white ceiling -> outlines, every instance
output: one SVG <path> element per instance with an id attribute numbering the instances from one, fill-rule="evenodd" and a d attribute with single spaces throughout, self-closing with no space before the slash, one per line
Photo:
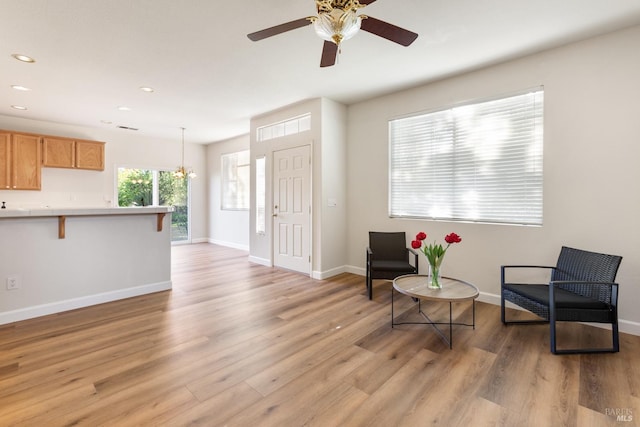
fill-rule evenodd
<path id="1" fill-rule="evenodd" d="M 179 139 L 181 126 L 186 128 L 186 142 L 209 143 L 249 132 L 249 118 L 308 98 L 325 97 L 347 104 L 581 39 L 640 23 L 640 0 L 379 0 L 363 9 L 363 13 L 419 33 L 418 40 L 406 48 L 362 31 L 343 45 L 336 67 L 319 68 L 322 42 L 309 26 L 254 43 L 245 34 L 316 13 L 314 0 L 0 0 L 0 115 L 95 127 L 127 126 L 140 129 L 135 133 L 160 138 Z M 16 52 L 36 58 L 35 64 L 20 63 L 10 56 Z M 11 84 L 30 87 L 28 93 L 12 89 Z M 154 87 L 155 93 L 145 93 L 138 89 L 142 86 Z M 12 110 L 11 105 L 27 106 L 27 111 Z M 118 111 L 119 106 L 128 106 L 132 111 Z"/>

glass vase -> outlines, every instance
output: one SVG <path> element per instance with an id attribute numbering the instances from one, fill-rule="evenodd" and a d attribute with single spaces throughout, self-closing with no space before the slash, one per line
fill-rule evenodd
<path id="1" fill-rule="evenodd" d="M 441 266 L 429 265 L 428 288 L 433 289 L 442 289 L 441 276 Z"/>

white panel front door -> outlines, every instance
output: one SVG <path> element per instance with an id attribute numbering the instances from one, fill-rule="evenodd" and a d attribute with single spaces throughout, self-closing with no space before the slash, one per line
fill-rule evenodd
<path id="1" fill-rule="evenodd" d="M 303 146 L 274 152 L 273 163 L 273 184 L 274 194 L 273 198 L 274 262 L 275 266 L 310 274 L 310 195 L 311 191 L 310 166 L 310 146 Z"/>

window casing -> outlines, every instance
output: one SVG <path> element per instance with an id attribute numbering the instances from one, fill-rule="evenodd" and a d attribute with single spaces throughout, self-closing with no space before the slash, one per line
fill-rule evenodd
<path id="1" fill-rule="evenodd" d="M 543 88 L 504 98 L 464 105 L 419 115 L 391 120 L 389 124 L 389 213 L 391 217 L 399 217 L 531 225 L 542 225 L 543 216 Z"/>
<path id="2" fill-rule="evenodd" d="M 259 142 L 263 142 L 272 139 L 295 134 L 307 131 L 311 129 L 311 113 L 307 113 L 300 116 L 291 118 L 280 122 L 274 123 L 261 127 L 256 130 L 256 140 Z"/>
<path id="3" fill-rule="evenodd" d="M 250 202 L 250 159 L 249 150 L 227 154 L 221 155 L 222 169 L 221 210 L 248 210 Z"/>

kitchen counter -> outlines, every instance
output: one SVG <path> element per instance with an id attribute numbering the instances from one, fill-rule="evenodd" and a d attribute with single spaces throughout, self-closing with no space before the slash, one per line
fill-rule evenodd
<path id="1" fill-rule="evenodd" d="M 123 215 L 146 214 L 164 213 L 173 212 L 173 207 L 161 206 L 147 206 L 145 207 L 91 207 L 81 208 L 77 207 L 57 208 L 52 207 L 32 208 L 27 209 L 23 208 L 11 209 L 13 208 L 0 209 L 0 218 L 36 217 L 59 216 L 73 216 L 96 215 Z"/>
<path id="2" fill-rule="evenodd" d="M 0 325 L 107 302 L 171 289 L 171 215 L 174 207 L 149 206 L 117 208 L 97 207 L 93 208 L 55 207 L 25 209 L 0 209 Z"/>
<path id="3" fill-rule="evenodd" d="M 149 206 L 145 207 L 124 207 L 110 208 L 106 207 L 86 208 L 54 208 L 50 207 L 26 209 L 19 208 L 15 209 L 0 209 L 0 220 L 12 218 L 27 218 L 58 217 L 58 239 L 64 239 L 66 235 L 66 221 L 67 217 L 88 216 L 127 215 L 144 215 L 155 214 L 157 217 L 157 231 L 161 232 L 163 228 L 163 224 L 164 216 L 168 213 L 173 212 L 174 208 L 165 206 Z"/>

